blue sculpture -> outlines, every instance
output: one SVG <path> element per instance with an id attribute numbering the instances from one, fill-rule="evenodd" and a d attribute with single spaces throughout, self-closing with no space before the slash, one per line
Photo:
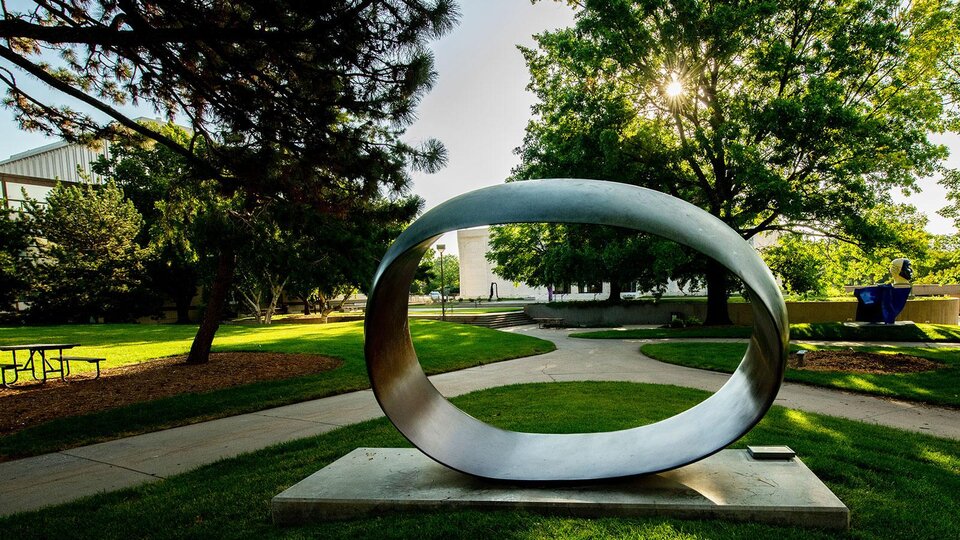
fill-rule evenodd
<path id="1" fill-rule="evenodd" d="M 910 281 L 914 277 L 910 260 L 903 258 L 892 260 L 890 268 L 894 283 L 854 289 L 854 296 L 859 300 L 855 320 L 864 322 L 893 324 L 905 305 L 912 288 Z"/>

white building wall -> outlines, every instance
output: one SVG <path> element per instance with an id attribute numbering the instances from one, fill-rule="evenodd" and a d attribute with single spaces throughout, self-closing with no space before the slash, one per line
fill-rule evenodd
<path id="1" fill-rule="evenodd" d="M 490 249 L 489 242 L 489 226 L 458 231 L 457 238 L 459 253 L 461 298 L 489 297 L 491 283 L 496 283 L 499 291 L 499 297 L 517 297 L 532 298 L 538 301 L 548 301 L 548 292 L 546 288 L 531 287 L 523 283 L 512 283 L 496 275 L 493 271 L 493 264 L 484 257 Z M 568 294 L 554 294 L 553 301 L 604 300 L 610 296 L 610 283 L 602 283 L 602 292 L 596 293 L 580 292 L 577 284 L 572 284 Z M 699 290 L 681 290 L 675 281 L 669 280 L 664 296 L 675 296 L 705 293 Z"/>
<path id="2" fill-rule="evenodd" d="M 521 297 L 526 298 L 530 297 L 546 299 L 547 294 L 546 289 L 534 288 L 522 283 L 512 283 L 494 274 L 493 269 L 493 264 L 486 259 L 485 255 L 489 249 L 489 227 L 482 227 L 473 229 L 459 230 L 457 234 L 460 268 L 460 297 L 465 298 L 486 298 L 490 296 L 491 283 L 496 283 L 498 297 L 505 298 Z"/>
<path id="3" fill-rule="evenodd" d="M 109 154 L 109 144 L 103 140 L 98 148 L 91 148 L 81 145 L 61 141 L 12 156 L 8 159 L 0 162 L 0 172 L 30 177 L 75 182 L 82 182 L 81 171 L 95 182 L 100 182 L 104 179 L 92 173 L 92 163 L 102 155 Z"/>

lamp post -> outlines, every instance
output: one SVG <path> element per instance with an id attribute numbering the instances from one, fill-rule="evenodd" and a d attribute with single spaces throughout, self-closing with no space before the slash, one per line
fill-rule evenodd
<path id="1" fill-rule="evenodd" d="M 443 265 L 443 253 L 445 249 L 445 244 L 437 244 L 437 249 L 439 253 L 440 260 L 441 280 L 441 297 L 442 315 L 441 319 L 445 322 L 445 283 Z"/>

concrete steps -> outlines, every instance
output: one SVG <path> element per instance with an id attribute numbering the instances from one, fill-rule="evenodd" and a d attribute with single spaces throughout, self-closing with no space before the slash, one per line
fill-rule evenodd
<path id="1" fill-rule="evenodd" d="M 523 311 L 518 312 L 477 314 L 465 314 L 461 315 L 454 313 L 448 313 L 445 321 L 450 322 L 480 326 L 497 329 L 529 324 L 533 324 L 533 320 Z M 436 320 L 441 320 L 441 316 L 437 315 L 411 315 L 411 318 L 422 318 Z"/>
<path id="2" fill-rule="evenodd" d="M 474 324 L 491 328 L 504 328 L 532 324 L 533 320 L 523 311 L 497 314 L 486 314 L 483 319 Z"/>

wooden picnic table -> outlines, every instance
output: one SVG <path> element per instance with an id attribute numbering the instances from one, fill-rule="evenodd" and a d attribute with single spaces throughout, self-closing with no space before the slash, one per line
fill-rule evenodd
<path id="1" fill-rule="evenodd" d="M 0 351 L 11 351 L 13 358 L 13 363 L 0 365 L 2 372 L 2 382 L 5 387 L 17 382 L 20 372 L 30 372 L 34 380 L 39 380 L 36 369 L 36 356 L 40 358 L 41 375 L 42 381 L 46 383 L 47 375 L 51 373 L 59 373 L 61 380 L 65 380 L 65 376 L 69 373 L 69 363 L 65 369 L 63 351 L 79 346 L 75 343 L 40 343 L 36 344 L 8 345 L 0 346 Z M 28 358 L 22 364 L 18 364 L 17 357 L 17 351 L 29 351 Z M 13 380 L 8 382 L 6 378 L 8 370 L 13 372 Z M 58 351 L 57 356 L 47 355 L 47 351 Z"/>

